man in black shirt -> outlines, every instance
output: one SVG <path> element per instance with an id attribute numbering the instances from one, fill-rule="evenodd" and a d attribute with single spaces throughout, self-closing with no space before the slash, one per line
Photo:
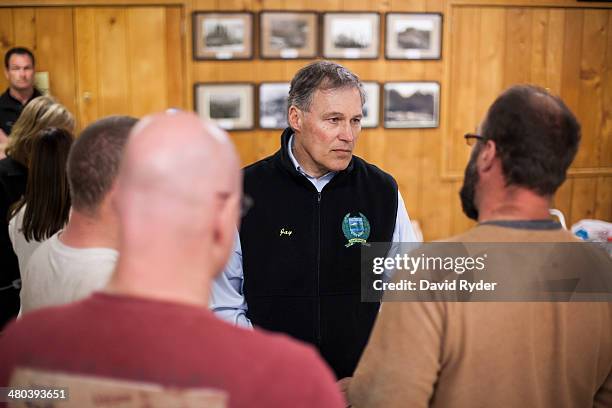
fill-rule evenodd
<path id="1" fill-rule="evenodd" d="M 20 47 L 16 47 L 9 50 L 5 55 L 4 61 L 5 69 L 5 75 L 9 83 L 9 87 L 0 97 L 0 145 L 6 142 L 6 138 L 11 132 L 13 126 L 20 115 L 23 108 L 29 101 L 42 94 L 34 87 L 35 59 L 31 51 L 25 48 Z"/>

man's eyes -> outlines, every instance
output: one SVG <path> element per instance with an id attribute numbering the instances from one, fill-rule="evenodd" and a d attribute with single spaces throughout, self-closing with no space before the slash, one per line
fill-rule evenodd
<path id="1" fill-rule="evenodd" d="M 340 118 L 336 117 L 326 119 L 331 123 L 336 124 L 340 122 L 341 120 Z M 352 120 L 351 118 L 351 123 L 356 124 L 360 124 L 361 122 L 361 118 L 353 118 Z"/>

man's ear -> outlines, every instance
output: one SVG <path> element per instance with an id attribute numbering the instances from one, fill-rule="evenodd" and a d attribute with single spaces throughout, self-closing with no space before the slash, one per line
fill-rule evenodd
<path id="1" fill-rule="evenodd" d="M 288 115 L 289 126 L 296 131 L 301 131 L 302 119 L 302 112 L 294 105 L 293 105 L 289 108 Z"/>
<path id="2" fill-rule="evenodd" d="M 480 170 L 485 172 L 490 170 L 493 166 L 495 162 L 497 155 L 497 151 L 495 142 L 491 140 L 487 140 L 483 147 L 481 149 L 480 153 L 478 157 L 478 162 Z"/>
<path id="3" fill-rule="evenodd" d="M 240 194 L 235 193 L 226 200 L 225 199 L 218 211 L 213 224 L 213 230 L 211 254 L 213 262 L 218 262 L 221 269 L 226 263 L 229 258 L 230 252 L 234 245 L 235 235 L 239 221 Z"/>
<path id="4" fill-rule="evenodd" d="M 113 212 L 118 213 L 117 192 L 119 187 L 118 186 L 118 181 L 116 178 L 112 183 L 102 202 L 102 206 L 109 202 L 109 207 Z"/>

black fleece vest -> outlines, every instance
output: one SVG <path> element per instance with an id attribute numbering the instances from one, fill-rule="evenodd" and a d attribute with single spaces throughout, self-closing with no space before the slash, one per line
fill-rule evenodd
<path id="1" fill-rule="evenodd" d="M 281 149 L 275 154 L 244 169 L 244 191 L 254 199 L 254 206 L 242 222 L 240 234 L 244 275 L 244 291 L 248 306 L 248 316 L 254 324 L 269 330 L 279 331 L 315 345 L 339 378 L 351 376 L 366 344 L 379 307 L 379 303 L 362 303 L 360 299 L 361 277 L 360 270 L 361 242 L 349 243 L 350 239 L 364 239 L 368 242 L 390 242 L 394 231 L 398 201 L 397 185 L 393 178 L 376 167 L 354 156 L 346 170 L 338 172 L 319 194 L 313 184 L 296 170 L 288 154 L 288 141 L 293 131 L 286 129 L 281 138 Z"/>

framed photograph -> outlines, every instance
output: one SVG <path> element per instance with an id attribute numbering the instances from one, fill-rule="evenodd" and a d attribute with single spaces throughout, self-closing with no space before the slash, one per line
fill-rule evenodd
<path id="1" fill-rule="evenodd" d="M 441 58 L 442 36 L 442 15 L 438 13 L 387 13 L 386 17 L 385 58 L 390 59 L 424 60 L 431 59 L 436 60 Z"/>
<path id="2" fill-rule="evenodd" d="M 384 128 L 435 128 L 439 126 L 439 111 L 440 85 L 436 82 L 390 82 L 384 84 Z"/>
<path id="3" fill-rule="evenodd" d="M 263 129 L 284 129 L 288 127 L 287 118 L 287 110 L 288 108 L 287 99 L 290 87 L 290 82 L 269 82 L 259 84 L 259 127 Z"/>
<path id="4" fill-rule="evenodd" d="M 249 130 L 254 128 L 254 88 L 253 84 L 243 83 L 199 83 L 194 85 L 195 109 L 199 116 L 205 119 L 214 121 L 220 127 L 227 130 Z"/>
<path id="5" fill-rule="evenodd" d="M 264 59 L 284 59 L 315 58 L 318 54 L 318 35 L 317 14 L 314 12 L 294 12 L 272 11 L 264 11 L 260 13 L 260 57 Z"/>
<path id="6" fill-rule="evenodd" d="M 334 13 L 323 13 L 323 56 L 326 58 L 343 59 L 376 59 L 379 55 L 379 47 L 380 39 L 379 35 L 380 23 L 380 14 L 372 12 L 332 12 Z"/>
<path id="7" fill-rule="evenodd" d="M 253 14 L 248 12 L 193 12 L 193 58 L 196 60 L 251 59 L 253 56 Z"/>
<path id="8" fill-rule="evenodd" d="M 363 117 L 361 123 L 361 128 L 375 128 L 379 126 L 380 104 L 380 86 L 378 82 L 362 81 L 366 96 L 366 101 L 363 107 Z"/>

